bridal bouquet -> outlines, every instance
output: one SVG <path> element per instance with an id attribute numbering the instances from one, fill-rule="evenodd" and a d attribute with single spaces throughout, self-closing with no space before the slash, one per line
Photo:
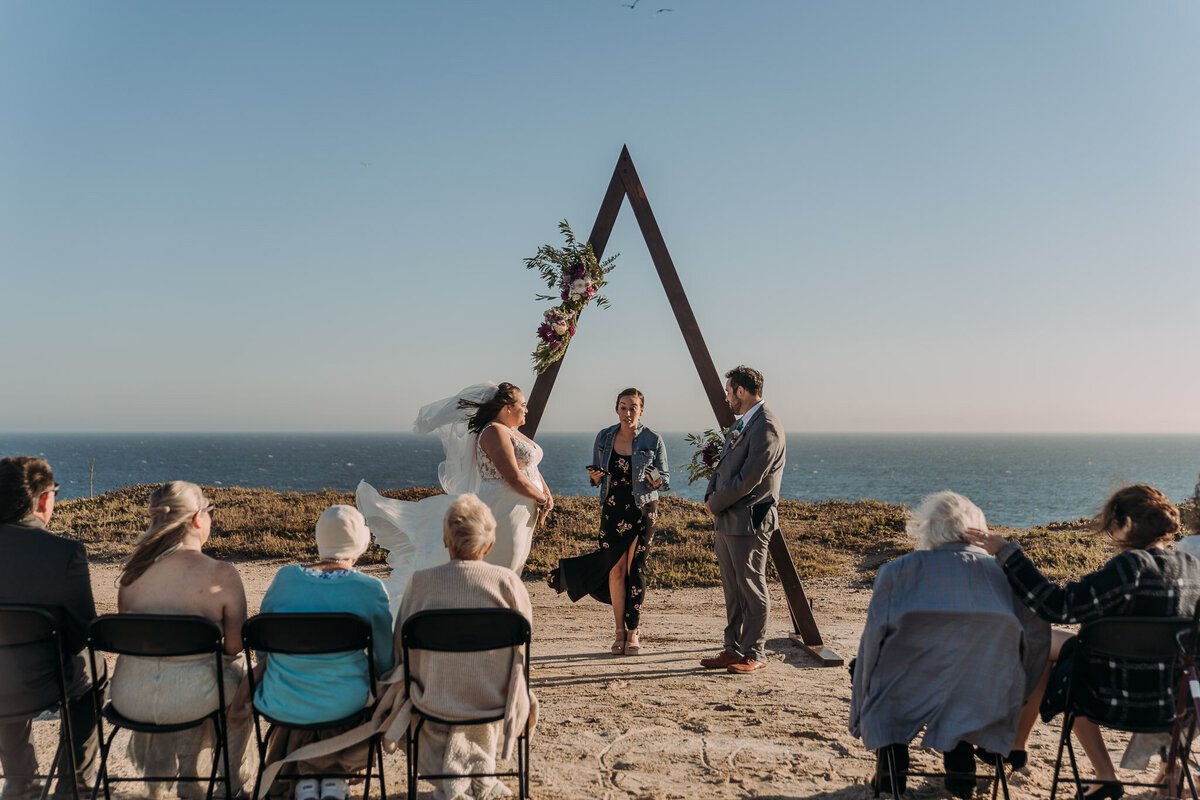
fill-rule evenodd
<path id="1" fill-rule="evenodd" d="M 686 467 L 690 484 L 698 480 L 710 478 L 720 460 L 728 427 L 715 430 L 709 428 L 701 434 L 686 434 L 686 441 L 696 449 Z"/>
<path id="2" fill-rule="evenodd" d="M 610 304 L 607 298 L 597 293 L 606 283 L 606 274 L 612 270 L 615 255 L 602 262 L 597 261 L 590 243 L 579 243 L 567 221 L 563 219 L 558 226 L 567 241 L 562 249 L 547 245 L 540 246 L 535 257 L 525 259 L 526 268 L 538 270 L 549 288 L 559 290 L 557 295 L 537 295 L 535 299 L 553 301 L 559 303 L 545 312 L 537 331 L 539 341 L 532 355 L 535 370 L 540 374 L 561 358 L 575 332 L 579 314 L 590 301 L 595 300 L 598 307 L 606 307 Z"/>

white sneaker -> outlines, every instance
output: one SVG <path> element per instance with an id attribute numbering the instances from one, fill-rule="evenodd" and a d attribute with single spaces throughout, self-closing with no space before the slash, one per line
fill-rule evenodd
<path id="1" fill-rule="evenodd" d="M 345 780 L 337 778 L 326 778 L 321 781 L 320 788 L 320 795 L 319 800 L 348 800 L 348 787 Z"/>
<path id="2" fill-rule="evenodd" d="M 321 796 L 320 791 L 320 784 L 318 780 L 314 778 L 307 778 L 297 781 L 295 791 L 295 800 L 320 800 Z"/>

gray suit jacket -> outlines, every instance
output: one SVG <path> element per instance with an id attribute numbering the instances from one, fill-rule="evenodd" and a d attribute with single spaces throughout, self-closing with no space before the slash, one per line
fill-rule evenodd
<path id="1" fill-rule="evenodd" d="M 753 535 L 771 532 L 779 528 L 778 503 L 786 452 L 785 433 L 779 420 L 765 404 L 753 416 L 737 441 L 731 444 L 727 437 L 725 450 L 709 482 L 705 495 L 715 515 L 717 533 L 729 535 Z"/>

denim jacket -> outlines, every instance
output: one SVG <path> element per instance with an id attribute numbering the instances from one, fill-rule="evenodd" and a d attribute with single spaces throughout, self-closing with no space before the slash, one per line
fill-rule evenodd
<path id="1" fill-rule="evenodd" d="M 633 444 L 631 474 L 633 481 L 633 493 L 636 506 L 640 508 L 659 499 L 659 491 L 666 492 L 670 490 L 668 465 L 665 444 L 660 436 L 651 429 L 639 425 L 635 434 Z M 609 487 L 608 465 L 612 455 L 615 436 L 620 427 L 619 423 L 599 432 L 594 443 L 593 454 L 593 463 L 606 471 L 599 484 L 601 503 L 607 498 Z M 661 472 L 662 487 L 658 490 L 653 489 L 645 479 L 646 471 L 653 466 Z"/>

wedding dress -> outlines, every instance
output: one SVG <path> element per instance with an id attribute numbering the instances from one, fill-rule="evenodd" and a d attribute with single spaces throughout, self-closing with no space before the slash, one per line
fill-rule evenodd
<path id="1" fill-rule="evenodd" d="M 443 520 L 450 505 L 459 494 L 474 493 L 491 509 L 497 523 L 495 544 L 483 561 L 507 567 L 520 575 L 528 558 L 537 512 L 537 502 L 515 491 L 504 479 L 478 443 L 478 436 L 467 429 L 467 421 L 474 410 L 457 408 L 460 399 L 486 403 L 496 392 L 496 384 L 477 384 L 456 395 L 422 407 L 414 424 L 416 434 L 436 433 L 442 442 L 446 457 L 439 467 L 439 482 L 446 493 L 414 502 L 385 498 L 364 480 L 357 486 L 356 503 L 378 544 L 388 550 L 389 577 L 385 582 L 394 616 L 414 571 L 449 562 L 449 554 L 443 543 Z M 494 423 L 502 435 L 510 436 L 519 469 L 535 484 L 543 487 L 537 467 L 543 456 L 541 447 L 515 434 L 509 427 Z"/>

